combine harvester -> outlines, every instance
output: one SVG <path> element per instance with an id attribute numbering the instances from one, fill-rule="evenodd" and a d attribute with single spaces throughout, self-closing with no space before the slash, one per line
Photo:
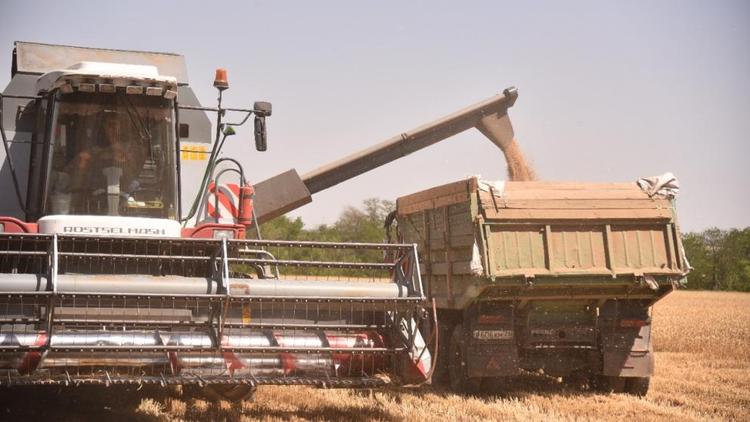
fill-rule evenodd
<path id="1" fill-rule="evenodd" d="M 272 112 L 270 103 L 256 102 L 252 109 L 224 108 L 221 95 L 228 86 L 226 72 L 219 70 L 214 85 L 219 91 L 217 107 L 202 107 L 188 84 L 184 59 L 181 55 L 16 42 L 10 82 L 0 98 L 2 140 L 0 186 L 4 200 L 0 205 L 0 385 L 29 385 L 132 384 L 199 385 L 224 398 L 241 400 L 261 384 L 295 384 L 328 387 L 374 387 L 390 384 L 420 384 L 429 379 L 432 359 L 420 330 L 425 322 L 425 298 L 414 244 L 383 244 L 300 242 L 261 239 L 259 224 L 307 203 L 315 193 L 475 126 L 500 147 L 512 134 L 506 113 L 517 97 L 514 89 L 299 177 L 293 169 L 252 186 L 238 161 L 220 156 L 225 140 L 253 116 L 256 149 L 266 150 L 266 119 Z M 342 256 L 369 250 L 386 252 L 388 262 L 283 259 L 304 247 Z M 215 132 L 211 130 L 208 113 L 216 114 Z M 228 113 L 239 116 L 237 123 L 227 123 Z M 291 273 L 315 273 L 318 277 L 297 277 Z M 221 183 L 231 177 L 239 183 Z"/>

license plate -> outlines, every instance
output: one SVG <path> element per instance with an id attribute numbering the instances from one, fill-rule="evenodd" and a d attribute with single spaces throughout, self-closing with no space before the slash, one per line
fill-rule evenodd
<path id="1" fill-rule="evenodd" d="M 547 336 L 547 337 L 551 336 L 554 337 L 558 334 L 558 330 L 554 329 L 532 329 L 531 331 L 531 335 L 536 337 L 543 336 L 541 337 Z"/>
<path id="2" fill-rule="evenodd" d="M 513 330 L 473 330 L 473 337 L 478 340 L 507 340 L 513 338 Z"/>

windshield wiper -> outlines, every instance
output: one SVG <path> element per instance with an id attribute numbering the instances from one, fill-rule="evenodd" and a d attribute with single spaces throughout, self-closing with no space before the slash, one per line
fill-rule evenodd
<path id="1" fill-rule="evenodd" d="M 149 142 L 149 152 L 151 148 L 152 135 L 148 130 L 141 116 L 135 107 L 127 96 L 125 98 L 126 105 L 126 109 L 130 118 L 132 122 L 139 134 L 142 140 Z"/>

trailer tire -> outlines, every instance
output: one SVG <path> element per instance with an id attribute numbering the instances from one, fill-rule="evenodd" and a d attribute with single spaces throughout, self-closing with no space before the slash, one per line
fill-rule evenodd
<path id="1" fill-rule="evenodd" d="M 592 385 L 592 376 L 588 373 L 584 371 L 574 371 L 569 374 L 562 377 L 562 382 L 569 387 L 579 389 L 588 386 Z"/>
<path id="2" fill-rule="evenodd" d="M 626 380 L 625 391 L 627 393 L 635 396 L 642 397 L 646 396 L 648 392 L 650 384 L 650 377 L 635 377 L 633 378 L 629 378 Z"/>
<path id="3" fill-rule="evenodd" d="M 233 385 L 216 384 L 214 385 L 207 385 L 203 390 L 205 395 L 210 399 L 214 401 L 218 401 L 225 400 L 231 402 L 239 402 L 251 398 L 255 392 L 256 388 L 252 386 L 243 384 Z"/>
<path id="4" fill-rule="evenodd" d="M 470 394 L 478 392 L 481 386 L 482 378 L 469 378 L 467 371 L 467 367 L 465 357 L 465 344 L 462 324 L 458 323 L 453 329 L 448 349 L 447 363 L 450 386 L 453 391 L 459 393 Z"/>
<path id="5" fill-rule="evenodd" d="M 595 390 L 605 393 L 624 393 L 626 389 L 627 381 L 628 379 L 624 377 L 598 375 L 593 378 L 592 383 Z"/>

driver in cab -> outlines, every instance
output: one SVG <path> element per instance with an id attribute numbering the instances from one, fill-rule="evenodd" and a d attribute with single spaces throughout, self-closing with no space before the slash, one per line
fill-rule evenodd
<path id="1" fill-rule="evenodd" d="M 94 144 L 80 151 L 75 159 L 68 164 L 67 172 L 70 176 L 70 187 L 72 192 L 79 193 L 90 191 L 93 197 L 105 193 L 109 196 L 116 196 L 115 201 L 108 201 L 109 214 L 115 214 L 119 204 L 119 198 L 120 192 L 131 192 L 137 189 L 137 179 L 147 157 L 147 147 L 145 142 L 127 135 L 128 131 L 116 112 L 105 112 L 102 118 L 99 134 L 94 140 Z"/>

